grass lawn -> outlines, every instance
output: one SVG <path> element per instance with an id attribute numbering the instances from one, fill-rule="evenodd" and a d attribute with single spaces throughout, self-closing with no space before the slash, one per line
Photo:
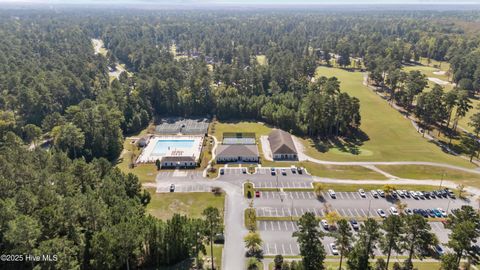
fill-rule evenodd
<path id="1" fill-rule="evenodd" d="M 137 134 L 125 139 L 123 146 L 123 151 L 120 157 L 117 161 L 116 165 L 122 172 L 127 173 L 132 173 L 138 176 L 141 183 L 151 182 L 154 183 L 157 172 L 155 164 L 139 164 L 133 168 L 129 167 L 132 162 L 132 159 L 136 159 L 139 155 L 141 151 L 133 142 L 132 137 L 140 137 L 147 134 L 152 127 L 151 125 L 144 130 Z"/>
<path id="2" fill-rule="evenodd" d="M 245 132 L 254 132 L 256 135 L 257 143 L 259 143 L 260 136 L 264 135 L 268 135 L 271 131 L 272 128 L 265 125 L 264 123 L 258 122 L 238 121 L 240 122 L 216 122 L 213 127 L 211 131 L 213 136 L 215 136 L 220 143 L 223 137 L 223 133 L 228 132 L 236 132 L 240 133 Z"/>
<path id="3" fill-rule="evenodd" d="M 473 128 L 467 124 L 471 121 L 470 120 L 471 116 L 479 111 L 478 109 L 480 105 L 480 100 L 478 99 L 471 99 L 472 103 L 471 102 L 472 108 L 467 112 L 466 116 L 460 119 L 458 125 L 463 128 L 471 132 L 473 132 Z"/>
<path id="4" fill-rule="evenodd" d="M 223 245 L 216 244 L 215 243 L 213 247 L 214 263 L 215 265 L 217 270 L 220 270 L 222 265 L 222 261 Z M 210 264 L 211 266 L 209 255 L 210 257 L 211 252 L 210 249 L 210 245 L 205 246 L 207 253 L 208 254 L 204 255 L 204 265 L 205 269 L 210 269 Z M 208 259 L 207 257 L 208 255 Z"/>
<path id="5" fill-rule="evenodd" d="M 310 174 L 321 177 L 339 179 L 357 179 L 380 180 L 386 180 L 387 178 L 383 175 L 367 168 L 360 166 L 334 165 L 330 165 L 318 164 L 310 162 L 299 162 L 299 166 L 306 168 Z"/>
<path id="6" fill-rule="evenodd" d="M 438 147 L 434 144 L 429 142 L 416 132 L 410 121 L 402 116 L 399 112 L 389 106 L 388 103 L 368 88 L 362 84 L 363 78 L 363 73 L 357 72 L 351 72 L 337 68 L 319 67 L 316 73 L 317 76 L 336 76 L 341 82 L 341 86 L 342 90 L 353 96 L 357 97 L 360 101 L 362 122 L 361 129 L 369 138 L 360 145 L 354 151 L 350 151 L 335 147 L 323 152 L 317 151 L 317 146 L 310 140 L 304 140 L 307 153 L 311 156 L 319 159 L 341 161 L 430 161 L 447 163 L 467 167 L 474 167 L 469 162 L 462 159 L 445 153 Z"/>
<path id="7" fill-rule="evenodd" d="M 457 170 L 455 170 L 430 166 L 412 165 L 386 165 L 382 166 L 376 166 L 384 171 L 401 178 L 418 179 L 434 179 L 438 180 L 443 179 L 447 180 L 451 180 L 469 186 L 480 186 L 480 174 L 474 174 Z"/>
<path id="8" fill-rule="evenodd" d="M 149 188 L 148 190 L 153 198 L 147 208 L 147 212 L 160 219 L 166 220 L 172 217 L 176 213 L 190 216 L 188 217 L 197 218 L 201 217 L 201 214 L 204 209 L 210 206 L 218 208 L 223 216 L 224 202 L 225 196 L 223 195 L 217 196 L 212 193 L 206 192 L 180 193 L 155 193 L 155 189 Z"/>

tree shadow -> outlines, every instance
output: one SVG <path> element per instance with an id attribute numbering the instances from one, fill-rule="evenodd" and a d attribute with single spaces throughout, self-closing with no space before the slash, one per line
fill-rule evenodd
<path id="1" fill-rule="evenodd" d="M 370 140 L 369 136 L 361 130 L 356 130 L 351 136 L 347 137 L 336 137 L 326 138 L 315 140 L 313 140 L 314 146 L 316 150 L 322 153 L 328 152 L 331 148 L 335 148 L 342 152 L 351 154 L 355 155 L 359 155 L 361 152 L 360 148 L 364 143 L 366 141 Z"/>

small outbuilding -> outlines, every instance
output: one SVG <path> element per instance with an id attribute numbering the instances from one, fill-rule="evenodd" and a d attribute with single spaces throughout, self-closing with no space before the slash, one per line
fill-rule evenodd
<path id="1" fill-rule="evenodd" d="M 274 160 L 298 160 L 298 155 L 297 150 L 293 141 L 291 134 L 279 129 L 275 129 L 269 134 L 268 139 L 272 154 Z"/>
<path id="2" fill-rule="evenodd" d="M 228 145 L 222 144 L 217 146 L 216 153 L 216 163 L 241 162 L 259 162 L 259 154 L 258 150 L 257 145 L 253 144 L 253 145 L 232 144 Z"/>

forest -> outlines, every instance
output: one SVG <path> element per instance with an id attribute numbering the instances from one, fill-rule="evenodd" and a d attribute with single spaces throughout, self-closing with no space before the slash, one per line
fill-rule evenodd
<path id="1" fill-rule="evenodd" d="M 136 176 L 120 172 L 114 165 L 122 150 L 125 136 L 140 131 L 159 116 L 210 116 L 221 120 L 250 119 L 261 121 L 300 135 L 315 138 L 354 137 L 361 129 L 361 105 L 357 99 L 340 90 L 340 82 L 334 77 L 316 77 L 315 70 L 320 65 L 330 65 L 333 59 L 344 69 L 358 68 L 368 72 L 370 81 L 388 94 L 389 99 L 417 115 L 428 128 L 433 125 L 446 127 L 471 108 L 466 99 L 477 98 L 480 91 L 480 38 L 455 22 L 477 20 L 476 12 L 440 12 L 434 11 L 392 12 L 252 11 L 125 11 L 63 10 L 57 11 L 0 10 L 0 217 L 0 249 L 1 253 L 62 253 L 62 259 L 54 267 L 61 269 L 116 269 L 129 265 L 143 267 L 173 264 L 198 254 L 197 232 L 203 232 L 201 247 L 211 238 L 212 229 L 202 220 L 177 215 L 165 223 L 144 213 L 150 196 L 143 191 Z M 418 61 L 421 57 L 450 63 L 455 90 L 449 95 L 439 86 L 426 93 L 427 81 L 420 73 L 400 71 L 400 66 Z M 110 79 L 108 73 L 119 61 L 134 75 L 122 73 L 118 79 Z M 91 38 L 103 39 L 108 55 L 94 54 Z M 467 138 L 464 143 L 473 157 L 480 152 L 479 141 Z M 476 114 L 475 129 L 477 138 L 480 131 L 480 114 Z M 54 146 L 48 151 L 38 147 L 47 140 Z M 265 55 L 266 65 L 257 62 L 257 55 Z M 35 268 L 34 264 L 25 263 L 23 268 Z"/>

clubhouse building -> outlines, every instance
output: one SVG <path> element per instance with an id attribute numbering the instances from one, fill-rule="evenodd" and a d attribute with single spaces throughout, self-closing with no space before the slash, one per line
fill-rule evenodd
<path id="1" fill-rule="evenodd" d="M 272 155 L 274 160 L 298 160 L 298 154 L 292 138 L 289 133 L 279 129 L 275 129 L 268 135 L 268 139 L 270 146 Z"/>

